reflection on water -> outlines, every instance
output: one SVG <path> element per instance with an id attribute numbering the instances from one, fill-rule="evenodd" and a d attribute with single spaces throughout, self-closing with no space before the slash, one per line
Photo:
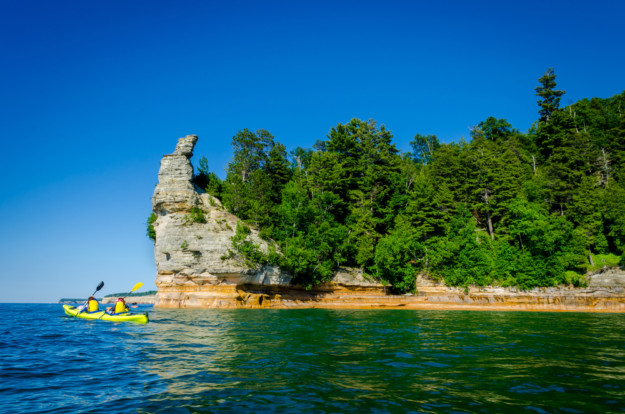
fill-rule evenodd
<path id="1" fill-rule="evenodd" d="M 189 411 L 224 409 L 260 411 L 283 410 L 333 412 L 359 411 L 402 412 L 408 410 L 427 412 L 500 412 L 538 409 L 550 412 L 600 412 L 625 410 L 622 394 L 625 381 L 625 352 L 622 348 L 625 329 L 622 315 L 465 312 L 306 310 L 155 310 L 147 330 L 133 333 L 144 354 L 140 361 L 141 368 L 161 378 L 166 385 L 166 391 L 152 395 L 146 411 L 184 406 Z"/>

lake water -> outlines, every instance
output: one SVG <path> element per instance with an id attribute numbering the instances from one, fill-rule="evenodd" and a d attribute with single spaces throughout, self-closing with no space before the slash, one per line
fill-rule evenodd
<path id="1" fill-rule="evenodd" d="M 625 314 L 609 314 L 375 310 L 165 310 L 149 308 L 151 321 L 146 325 L 81 320 L 64 316 L 61 305 L 28 305 L 0 304 L 0 411 L 8 413 L 124 413 L 295 412 L 318 413 L 482 413 L 501 412 L 554 413 L 625 412 Z"/>

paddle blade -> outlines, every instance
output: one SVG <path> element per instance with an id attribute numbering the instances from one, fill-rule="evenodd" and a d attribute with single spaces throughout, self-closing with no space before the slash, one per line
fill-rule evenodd
<path id="1" fill-rule="evenodd" d="M 102 280 L 98 285 L 96 289 L 96 292 L 100 290 L 101 290 L 104 285 L 104 283 Z"/>
<path id="2" fill-rule="evenodd" d="M 132 288 L 131 293 L 137 290 L 143 286 L 143 283 L 140 282 L 138 283 Z"/>

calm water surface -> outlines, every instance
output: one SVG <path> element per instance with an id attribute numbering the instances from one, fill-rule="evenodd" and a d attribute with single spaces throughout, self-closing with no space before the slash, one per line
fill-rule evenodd
<path id="1" fill-rule="evenodd" d="M 61 305 L 22 305 L 0 304 L 0 411 L 8 413 L 146 413 L 263 412 L 479 413 L 500 412 L 556 413 L 625 412 L 625 314 L 612 314 L 367 310 L 150 310 L 151 322 L 146 325 L 81 320 L 64 316 Z"/>

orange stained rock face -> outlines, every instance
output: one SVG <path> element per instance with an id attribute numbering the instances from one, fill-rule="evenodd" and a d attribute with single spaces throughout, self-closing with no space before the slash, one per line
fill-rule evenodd
<path id="1" fill-rule="evenodd" d="M 268 286 L 238 286 L 234 284 L 181 286 L 169 285 L 160 287 L 156 299 L 155 306 L 173 308 L 271 308 L 276 309 L 299 308 L 394 309 L 468 310 L 529 311 L 625 312 L 625 294 L 621 292 L 603 291 L 584 289 L 551 289 L 522 292 L 500 288 L 465 291 L 460 289 L 436 286 L 424 288 L 416 295 L 393 295 L 380 288 L 335 286 L 328 284 L 308 291 L 300 287 Z"/>

